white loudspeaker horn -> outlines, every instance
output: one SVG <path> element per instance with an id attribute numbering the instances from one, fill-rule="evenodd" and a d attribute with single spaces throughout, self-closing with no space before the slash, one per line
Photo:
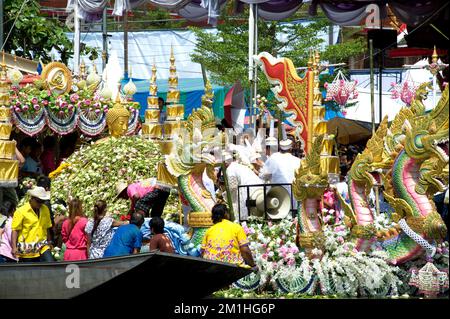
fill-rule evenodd
<path id="1" fill-rule="evenodd" d="M 288 216 L 290 212 L 291 208 L 291 200 L 289 192 L 285 188 L 281 186 L 274 186 L 267 192 L 266 197 L 266 204 L 267 214 L 270 219 L 282 219 Z M 254 216 L 263 217 L 265 212 L 264 197 L 264 192 L 262 188 L 257 188 L 251 195 L 251 200 L 255 202 L 255 206 L 250 208 L 250 215 Z"/>

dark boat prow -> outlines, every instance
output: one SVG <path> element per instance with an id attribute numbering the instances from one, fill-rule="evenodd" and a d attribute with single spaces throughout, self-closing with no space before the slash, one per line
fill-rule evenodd
<path id="1" fill-rule="evenodd" d="M 29 299 L 33 298 L 46 299 L 75 298 L 79 299 L 92 298 L 110 298 L 114 299 L 135 294 L 143 294 L 147 297 L 160 300 L 165 298 L 176 299 L 188 299 L 205 297 L 218 290 L 227 286 L 250 273 L 249 269 L 226 263 L 207 260 L 201 258 L 156 252 L 148 252 L 135 255 L 71 262 L 35 263 L 0 264 L 0 299 Z"/>

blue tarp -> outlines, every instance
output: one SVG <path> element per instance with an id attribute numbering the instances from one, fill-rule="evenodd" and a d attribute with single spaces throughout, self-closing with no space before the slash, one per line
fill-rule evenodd
<path id="1" fill-rule="evenodd" d="M 185 105 L 185 119 L 195 109 L 201 107 L 201 98 L 204 94 L 204 84 L 202 78 L 191 78 L 189 79 L 180 79 L 178 88 L 180 92 L 180 103 Z M 149 95 L 149 90 L 150 84 L 149 80 L 135 79 L 131 79 L 137 88 L 137 92 L 133 97 L 134 101 L 138 102 L 141 106 L 140 113 L 141 118 L 143 119 L 147 105 L 147 98 Z M 213 110 L 216 117 L 221 119 L 224 115 L 223 104 L 226 92 L 226 88 L 219 86 L 213 84 L 214 97 Z M 164 79 L 165 80 L 157 80 L 158 92 L 158 96 L 166 100 L 168 88 L 168 81 Z M 129 81 L 123 79 L 122 84 L 124 85 Z"/>

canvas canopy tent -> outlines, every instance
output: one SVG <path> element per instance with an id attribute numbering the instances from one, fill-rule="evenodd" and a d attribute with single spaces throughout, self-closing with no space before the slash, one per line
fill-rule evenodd
<path id="1" fill-rule="evenodd" d="M 387 16 L 387 9 L 385 5 L 387 2 L 393 13 L 402 21 L 411 26 L 416 26 L 431 17 L 446 4 L 445 0 L 428 1 L 424 0 L 394 0 L 390 1 L 378 0 L 352 0 L 346 1 L 310 0 L 241 0 L 237 2 L 236 11 L 242 11 L 245 4 L 258 4 L 258 15 L 265 20 L 282 20 L 294 14 L 304 4 L 309 4 L 309 13 L 315 15 L 319 7 L 333 23 L 340 25 L 359 25 L 367 16 L 366 9 L 368 5 L 375 4 L 379 5 L 382 19 Z M 131 10 L 145 4 L 149 4 L 172 11 L 187 19 L 194 21 L 199 21 L 207 19 L 210 24 L 215 24 L 222 8 L 223 8 L 228 0 L 115 0 L 113 14 L 120 15 L 126 10 Z M 68 7 L 73 7 L 74 2 L 78 1 L 80 13 L 83 18 L 100 21 L 103 10 L 109 1 L 105 0 L 68 0 Z"/>
<path id="2" fill-rule="evenodd" d="M 336 117 L 327 121 L 328 134 L 336 134 L 336 139 L 339 144 L 353 144 L 361 142 L 366 140 L 370 138 L 372 134 L 372 127 L 371 123 L 362 121 L 352 120 L 340 117 Z"/>

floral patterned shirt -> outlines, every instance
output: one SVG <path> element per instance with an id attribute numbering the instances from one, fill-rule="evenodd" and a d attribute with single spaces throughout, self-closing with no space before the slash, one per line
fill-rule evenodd
<path id="1" fill-rule="evenodd" d="M 207 230 L 203 239 L 201 247 L 203 258 L 211 260 L 215 260 L 225 262 L 242 265 L 244 261 L 240 252 L 240 247 L 249 243 L 246 235 L 242 226 L 225 219 L 215 224 Z"/>
<path id="2" fill-rule="evenodd" d="M 85 230 L 86 234 L 91 237 L 91 244 L 89 250 L 89 259 L 102 258 L 105 250 L 108 246 L 112 239 L 114 232 L 113 228 L 112 230 L 113 219 L 109 217 L 103 217 L 100 222 L 95 232 L 92 237 L 91 235 L 94 225 L 94 219 L 89 219 L 86 225 Z"/>

